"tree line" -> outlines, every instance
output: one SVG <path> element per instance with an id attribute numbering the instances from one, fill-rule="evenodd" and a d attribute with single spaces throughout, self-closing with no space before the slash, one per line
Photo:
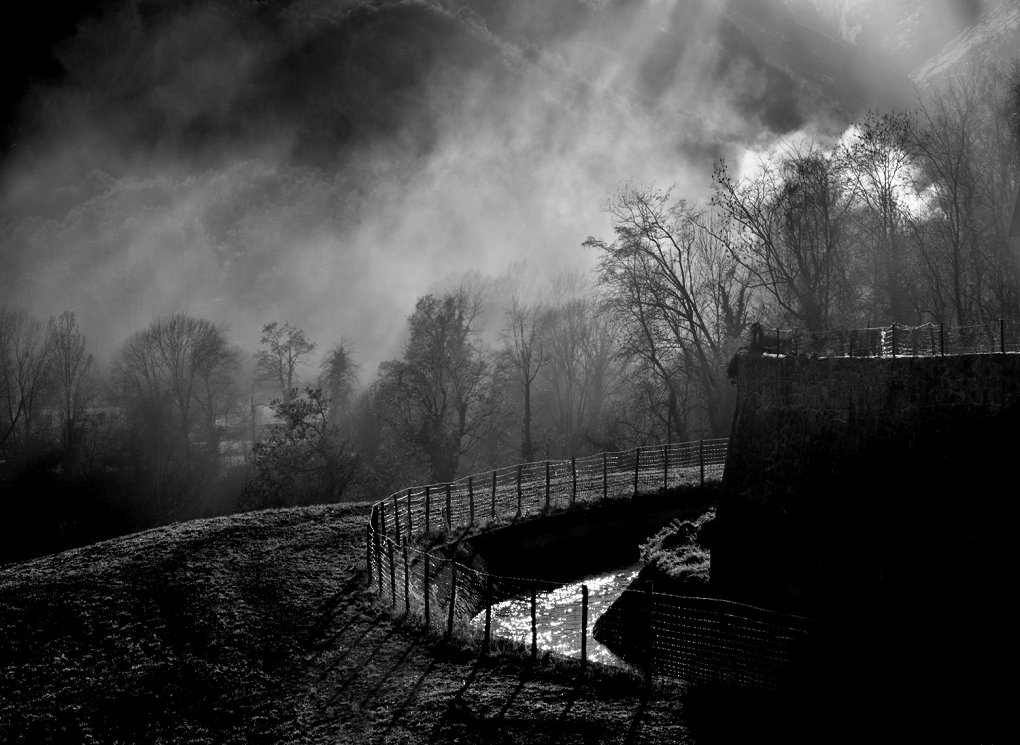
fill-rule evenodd
<path id="1" fill-rule="evenodd" d="M 417 299 L 408 316 L 403 347 L 364 381 L 354 348 L 342 339 L 323 352 L 296 324 L 274 321 L 264 324 L 258 350 L 241 350 L 211 321 L 182 314 L 158 318 L 126 339 L 110 364 L 100 370 L 72 311 L 43 322 L 18 308 L 0 308 L 0 489 L 4 491 L 5 557 L 30 555 L 174 520 L 241 510 L 343 500 L 375 500 L 410 484 L 440 483 L 502 465 L 728 434 L 735 392 L 726 368 L 755 323 L 812 331 L 903 323 L 977 324 L 1020 319 L 1020 259 L 1010 231 L 1020 185 L 1020 78 L 1015 71 L 975 69 L 926 94 L 913 111 L 867 114 L 836 141 L 781 145 L 735 175 L 726 161 L 717 162 L 707 205 L 675 198 L 675 188 L 621 187 L 605 203 L 614 235 L 584 241 L 596 260 L 595 272 L 550 276 L 522 264 L 495 278 L 469 273 Z"/>

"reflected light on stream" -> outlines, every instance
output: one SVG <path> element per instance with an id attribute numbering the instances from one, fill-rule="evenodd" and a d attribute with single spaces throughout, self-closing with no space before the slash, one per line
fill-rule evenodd
<path id="1" fill-rule="evenodd" d="M 536 620 L 538 648 L 569 657 L 579 658 L 581 650 L 582 608 L 582 585 L 587 585 L 589 590 L 588 636 L 587 653 L 589 661 L 622 666 L 622 661 L 591 636 L 595 621 L 612 604 L 637 576 L 642 564 L 634 565 L 590 576 L 576 582 L 536 593 Z M 502 637 L 531 646 L 531 610 L 529 597 L 518 597 L 493 605 L 491 614 L 492 634 L 494 638 Z M 471 625 L 484 630 L 485 616 L 484 610 L 472 620 Z"/>

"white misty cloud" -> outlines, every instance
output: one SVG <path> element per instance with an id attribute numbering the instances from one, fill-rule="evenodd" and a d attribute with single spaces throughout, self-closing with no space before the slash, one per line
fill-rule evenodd
<path id="1" fill-rule="evenodd" d="M 522 3 L 501 18 L 443 11 L 435 3 L 410 1 L 374 7 L 357 3 L 295 3 L 269 23 L 250 8 L 203 5 L 147 20 L 143 29 L 121 14 L 92 23 L 63 53 L 76 70 L 49 98 L 27 158 L 5 175 L 2 291 L 43 317 L 73 309 L 92 338 L 109 351 L 156 315 L 183 311 L 228 324 L 233 338 L 248 349 L 257 345 L 259 327 L 269 319 L 295 323 L 326 348 L 343 336 L 352 341 L 370 372 L 378 361 L 396 353 L 414 300 L 445 279 L 472 270 L 498 276 L 521 262 L 538 275 L 589 269 L 596 259 L 579 246 L 588 235 L 612 237 L 601 203 L 624 182 L 678 184 L 677 196 L 705 200 L 713 159 L 722 154 L 742 164 L 777 141 L 758 105 L 782 95 L 802 96 L 763 61 L 725 2 L 565 3 L 555 9 Z M 818 109 L 818 123 L 802 122 L 794 131 L 834 131 L 829 112 Z"/>

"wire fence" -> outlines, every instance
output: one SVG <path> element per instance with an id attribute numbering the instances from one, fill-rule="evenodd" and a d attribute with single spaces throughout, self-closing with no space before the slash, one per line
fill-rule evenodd
<path id="1" fill-rule="evenodd" d="M 378 596 L 396 612 L 422 619 L 427 626 L 476 641 L 484 655 L 493 646 L 492 605 L 513 598 L 530 612 L 530 628 L 518 629 L 517 638 L 529 640 L 532 659 L 543 649 L 553 648 L 588 665 L 594 638 L 607 646 L 617 657 L 599 656 L 599 660 L 628 666 L 650 676 L 659 675 L 744 689 L 775 689 L 809 630 L 809 620 L 719 599 L 699 598 L 627 589 L 597 622 L 589 616 L 589 588 L 585 584 L 569 586 L 537 579 L 497 576 L 472 567 L 435 549 L 428 551 L 419 542 L 458 530 L 478 531 L 559 511 L 686 486 L 696 486 L 722 480 L 728 440 L 715 439 L 642 448 L 562 461 L 545 461 L 509 467 L 447 483 L 410 488 L 375 504 L 366 535 L 366 558 Z M 556 594 L 555 620 L 539 625 L 540 599 Z M 484 624 L 469 622 L 484 611 Z M 554 626 L 557 638 L 555 645 L 549 637 Z"/>
<path id="2" fill-rule="evenodd" d="M 498 576 L 481 571 L 449 557 L 419 549 L 367 528 L 367 552 L 375 587 L 383 603 L 389 603 L 394 612 L 421 618 L 427 626 L 474 643 L 484 655 L 491 651 L 494 639 L 492 609 L 495 604 L 510 598 L 517 598 L 517 627 L 512 637 L 530 647 L 530 659 L 536 659 L 540 649 L 553 649 L 561 656 L 577 658 L 584 669 L 591 660 L 623 666 L 644 675 L 681 678 L 697 684 L 720 685 L 743 690 L 773 690 L 779 687 L 811 630 L 811 620 L 721 599 L 683 596 L 626 588 L 610 608 L 597 619 L 591 617 L 588 584 L 564 586 L 544 580 Z M 547 597 L 555 595 L 555 618 L 540 621 Z M 606 646 L 616 657 L 592 655 L 594 639 Z"/>
<path id="3" fill-rule="evenodd" d="M 1020 352 L 1020 322 L 1001 319 L 997 322 L 964 326 L 950 326 L 940 323 L 930 323 L 914 326 L 896 323 L 886 327 L 809 332 L 796 329 L 767 328 L 758 324 L 752 329 L 751 352 L 796 356 L 829 357 L 926 357 L 983 354 L 1003 354 Z"/>
<path id="4" fill-rule="evenodd" d="M 457 530 L 485 529 L 562 510 L 595 505 L 605 500 L 654 493 L 660 490 L 721 481 L 729 440 L 722 438 L 655 446 L 556 461 L 549 460 L 511 466 L 465 477 L 453 482 L 414 487 L 396 493 L 374 505 L 371 522 L 381 534 L 394 537 L 398 542 L 438 536 Z"/>

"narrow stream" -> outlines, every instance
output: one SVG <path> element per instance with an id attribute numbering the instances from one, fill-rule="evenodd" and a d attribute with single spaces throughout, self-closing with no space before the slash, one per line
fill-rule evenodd
<path id="1" fill-rule="evenodd" d="M 582 585 L 587 585 L 589 590 L 589 608 L 587 630 L 587 655 L 589 660 L 606 664 L 623 664 L 620 660 L 591 636 L 595 621 L 620 595 L 636 577 L 642 565 L 641 563 L 590 576 L 576 582 L 536 594 L 536 609 L 537 644 L 539 649 L 552 651 L 564 656 L 579 658 L 581 650 L 582 608 Z M 512 598 L 492 606 L 491 620 L 493 637 L 507 638 L 531 646 L 531 617 L 530 598 Z M 484 611 L 471 620 L 472 625 L 484 629 L 485 615 Z"/>

